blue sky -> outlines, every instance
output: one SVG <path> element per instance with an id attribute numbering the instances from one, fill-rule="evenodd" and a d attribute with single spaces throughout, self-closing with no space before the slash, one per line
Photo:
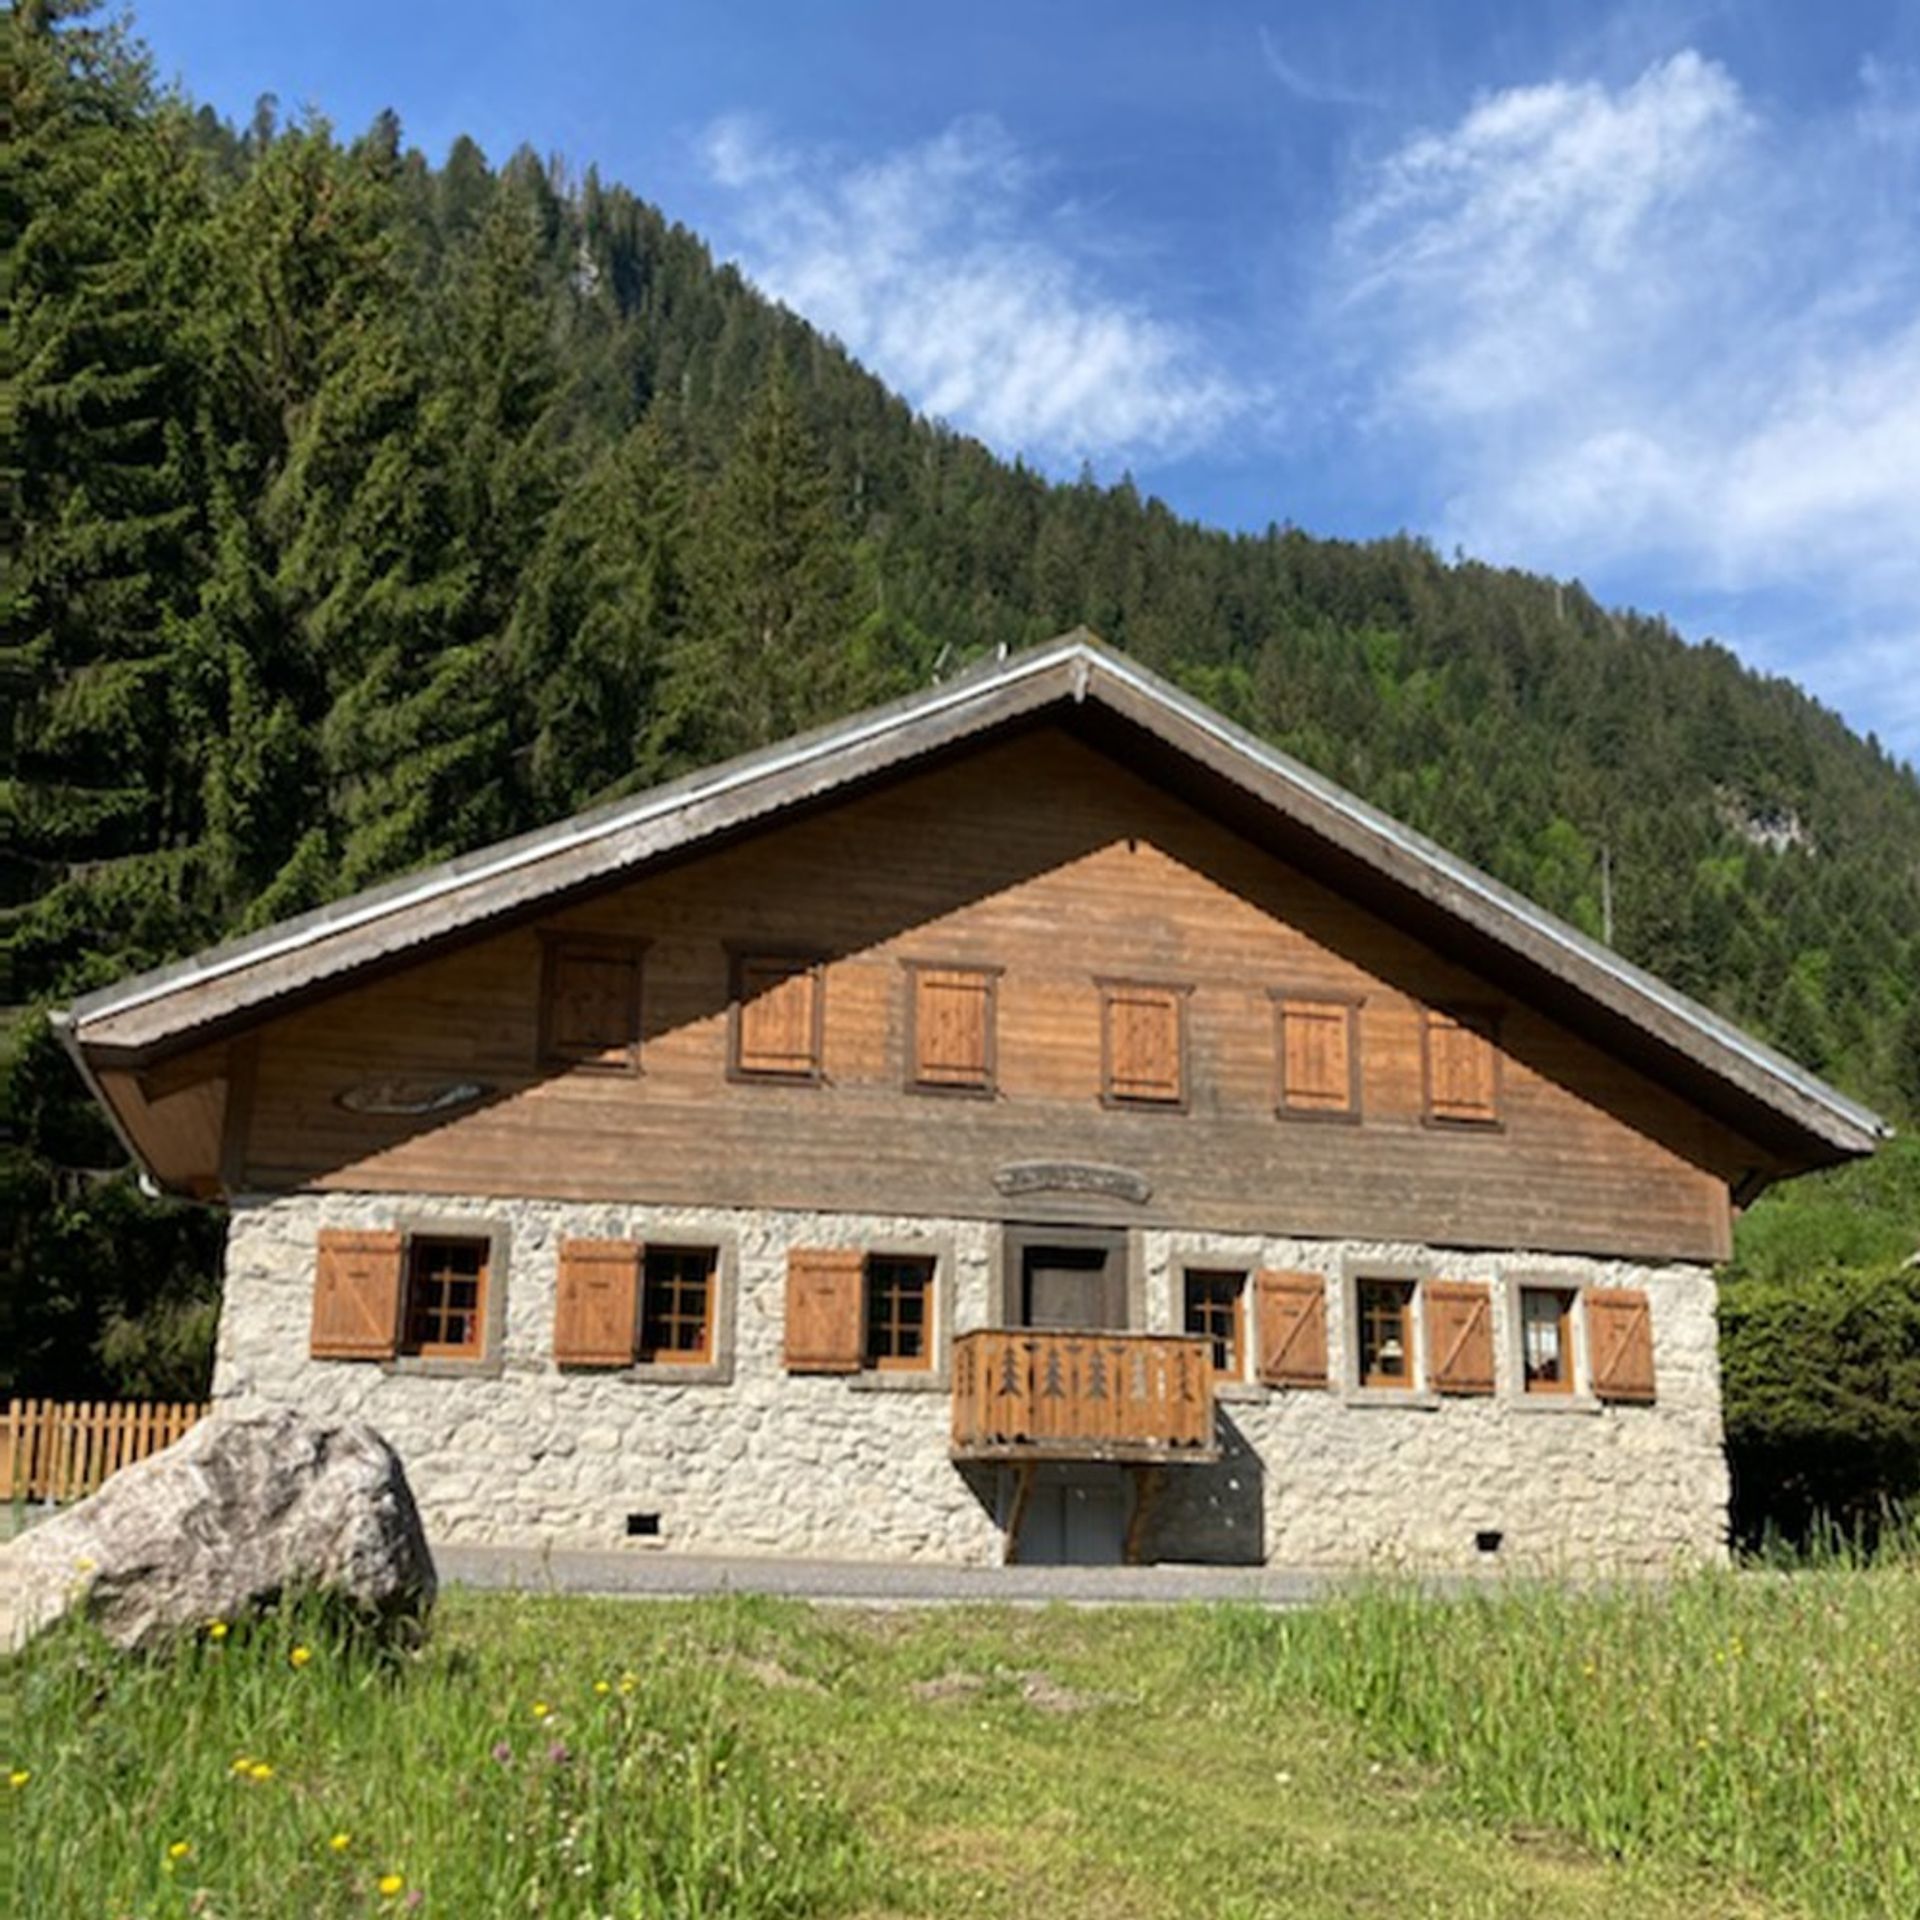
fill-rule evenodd
<path id="1" fill-rule="evenodd" d="M 1920 8 L 1887 0 L 1595 6 L 1564 0 L 1436 0 L 1436 4 L 1003 5 L 526 5 L 148 0 L 135 17 L 163 76 L 237 118 L 265 91 L 355 132 L 386 105 L 433 158 L 465 130 L 498 161 L 523 142 L 623 182 L 699 231 L 762 286 L 832 332 L 915 404 L 1053 472 L 1121 473 L 1205 522 L 1358 536 L 1408 529 L 1482 558 L 1581 578 L 1604 601 L 1665 613 L 1689 637 L 1717 636 L 1757 668 L 1786 674 L 1920 764 Z"/>

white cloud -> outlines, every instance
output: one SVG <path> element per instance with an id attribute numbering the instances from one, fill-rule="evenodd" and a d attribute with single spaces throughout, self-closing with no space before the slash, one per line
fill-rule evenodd
<path id="1" fill-rule="evenodd" d="M 1106 290 L 1095 268 L 1098 245 L 1078 249 L 1039 203 L 1039 170 L 992 118 L 963 119 L 927 141 L 860 164 L 780 151 L 750 121 L 728 117 L 707 130 L 703 154 L 712 179 L 737 193 L 745 267 L 763 288 L 838 338 L 920 408 L 1045 465 L 1176 454 L 1197 446 L 1252 404 L 1255 396 L 1215 366 L 1194 333 Z"/>
<path id="2" fill-rule="evenodd" d="M 1559 82 L 1486 95 L 1455 126 L 1410 139 L 1362 174 L 1337 232 L 1327 317 L 1375 440 L 1426 461 L 1443 539 L 1497 559 L 1656 583 L 1669 610 L 1683 613 L 1689 595 L 1813 594 L 1830 610 L 1825 643 L 1809 638 L 1788 666 L 1858 715 L 1866 660 L 1920 668 L 1920 97 L 1910 75 L 1867 66 L 1851 111 L 1788 127 L 1757 111 L 1723 67 L 1683 52 L 1619 89 Z M 1907 715 L 1903 750 L 1920 750 L 1920 716 Z"/>

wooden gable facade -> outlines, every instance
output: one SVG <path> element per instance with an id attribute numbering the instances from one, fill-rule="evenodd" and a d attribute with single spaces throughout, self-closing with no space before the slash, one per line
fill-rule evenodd
<path id="1" fill-rule="evenodd" d="M 1117 1167 L 1137 1174 L 1145 1196 L 1028 1185 L 1022 1216 L 1156 1221 L 1714 1260 L 1727 1252 L 1729 1188 L 1756 1149 L 1552 1020 L 1495 994 L 1487 983 L 1062 730 L 1045 727 L 516 927 L 398 969 L 267 1022 L 252 1040 L 228 1173 L 247 1192 L 306 1187 L 619 1200 L 639 1188 L 660 1203 L 1004 1215 L 1021 1169 L 1046 1165 Z M 606 982 L 597 1000 L 572 991 L 579 975 Z M 577 1052 L 554 1054 L 555 1032 L 578 1032 Z"/>
<path id="2" fill-rule="evenodd" d="M 200 1193 L 301 1188 L 623 1197 L 751 1206 L 887 1206 L 940 1213 L 1040 1217 L 1106 1218 L 1706 1260 L 1726 1255 L 1732 1202 L 1778 1175 L 1869 1148 L 1879 1123 L 1818 1082 L 1626 969 L 1539 915 L 1404 834 L 1377 851 L 1335 841 L 1309 805 L 1285 812 L 1137 714 L 1139 671 L 1077 637 L 1060 646 L 1054 697 L 996 710 L 986 675 L 976 725 L 915 740 L 916 702 L 865 743 L 849 722 L 845 765 L 735 819 L 695 786 L 676 811 L 715 819 L 659 853 L 484 892 L 486 855 L 447 870 L 447 904 L 399 943 L 407 882 L 82 1004 L 67 1021 L 68 1039 L 131 1143 L 162 1183 Z M 1130 1180 L 1046 1183 L 1045 1166 L 1120 1169 Z M 1179 720 L 1197 709 L 1152 682 L 1148 692 Z M 462 912 L 461 867 L 481 867 Z"/>

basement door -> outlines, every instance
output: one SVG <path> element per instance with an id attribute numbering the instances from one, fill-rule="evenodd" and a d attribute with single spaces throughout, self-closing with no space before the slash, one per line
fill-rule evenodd
<path id="1" fill-rule="evenodd" d="M 1024 1566 L 1123 1565 L 1133 1489 L 1123 1467 L 1096 1463 L 1047 1463 L 1037 1466 L 1017 1542 L 1017 1564 Z M 1011 1471 L 1002 1486 L 1003 1526 L 1011 1515 L 1016 1489 Z"/>

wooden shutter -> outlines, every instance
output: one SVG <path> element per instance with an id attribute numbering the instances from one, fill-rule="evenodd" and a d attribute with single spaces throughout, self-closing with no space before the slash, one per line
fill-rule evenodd
<path id="1" fill-rule="evenodd" d="M 1339 1116 L 1358 1115 L 1357 1051 L 1355 1045 L 1356 1009 L 1351 1003 L 1288 998 L 1279 1002 L 1281 1081 L 1281 1109 L 1291 1113 L 1321 1113 Z"/>
<path id="2" fill-rule="evenodd" d="M 853 1372 L 861 1367 L 865 1255 L 856 1250 L 795 1249 L 789 1252 L 785 1339 L 785 1364 L 791 1372 Z"/>
<path id="3" fill-rule="evenodd" d="M 319 1232 L 309 1352 L 317 1358 L 379 1359 L 393 1356 L 398 1348 L 403 1293 L 404 1237 L 399 1231 L 349 1231 L 326 1229 Z"/>
<path id="4" fill-rule="evenodd" d="M 742 1073 L 811 1078 L 819 1073 L 819 967 L 805 959 L 744 957 L 736 962 L 736 1069 Z"/>
<path id="5" fill-rule="evenodd" d="M 1428 1116 L 1434 1120 L 1482 1124 L 1499 1120 L 1497 1055 L 1492 1038 L 1492 1022 L 1486 1016 L 1429 1009 L 1426 1014 L 1425 1047 Z"/>
<path id="6" fill-rule="evenodd" d="M 549 1060 L 605 1071 L 631 1072 L 637 1065 L 640 1034 L 640 960 L 638 948 L 618 942 L 555 942 L 546 948 L 542 1015 L 543 1055 Z"/>
<path id="7" fill-rule="evenodd" d="M 563 1240 L 559 1252 L 554 1329 L 554 1358 L 560 1365 L 582 1367 L 624 1367 L 634 1362 L 643 1248 L 631 1240 Z"/>
<path id="8" fill-rule="evenodd" d="M 1104 988 L 1105 1004 L 1108 1097 L 1115 1100 L 1179 1104 L 1184 1098 L 1182 1063 L 1182 993 L 1171 987 L 1113 984 Z"/>
<path id="9" fill-rule="evenodd" d="M 1649 1298 L 1638 1289 L 1595 1289 L 1584 1293 L 1593 1390 L 1598 1397 L 1608 1400 L 1650 1402 L 1655 1398 L 1654 1352 Z"/>
<path id="10" fill-rule="evenodd" d="M 1325 1279 L 1319 1274 L 1262 1269 L 1256 1276 L 1260 1379 L 1269 1385 L 1323 1389 L 1328 1383 L 1328 1368 Z"/>
<path id="11" fill-rule="evenodd" d="M 1441 1393 L 1467 1395 L 1492 1394 L 1495 1383 L 1490 1289 L 1486 1284 L 1428 1280 L 1422 1286 L 1425 1301 L 1429 1386 Z"/>
<path id="12" fill-rule="evenodd" d="M 989 1091 L 993 1080 L 992 1024 L 995 976 L 983 970 L 918 967 L 912 972 L 914 1053 L 913 1074 L 916 1085 Z"/>

